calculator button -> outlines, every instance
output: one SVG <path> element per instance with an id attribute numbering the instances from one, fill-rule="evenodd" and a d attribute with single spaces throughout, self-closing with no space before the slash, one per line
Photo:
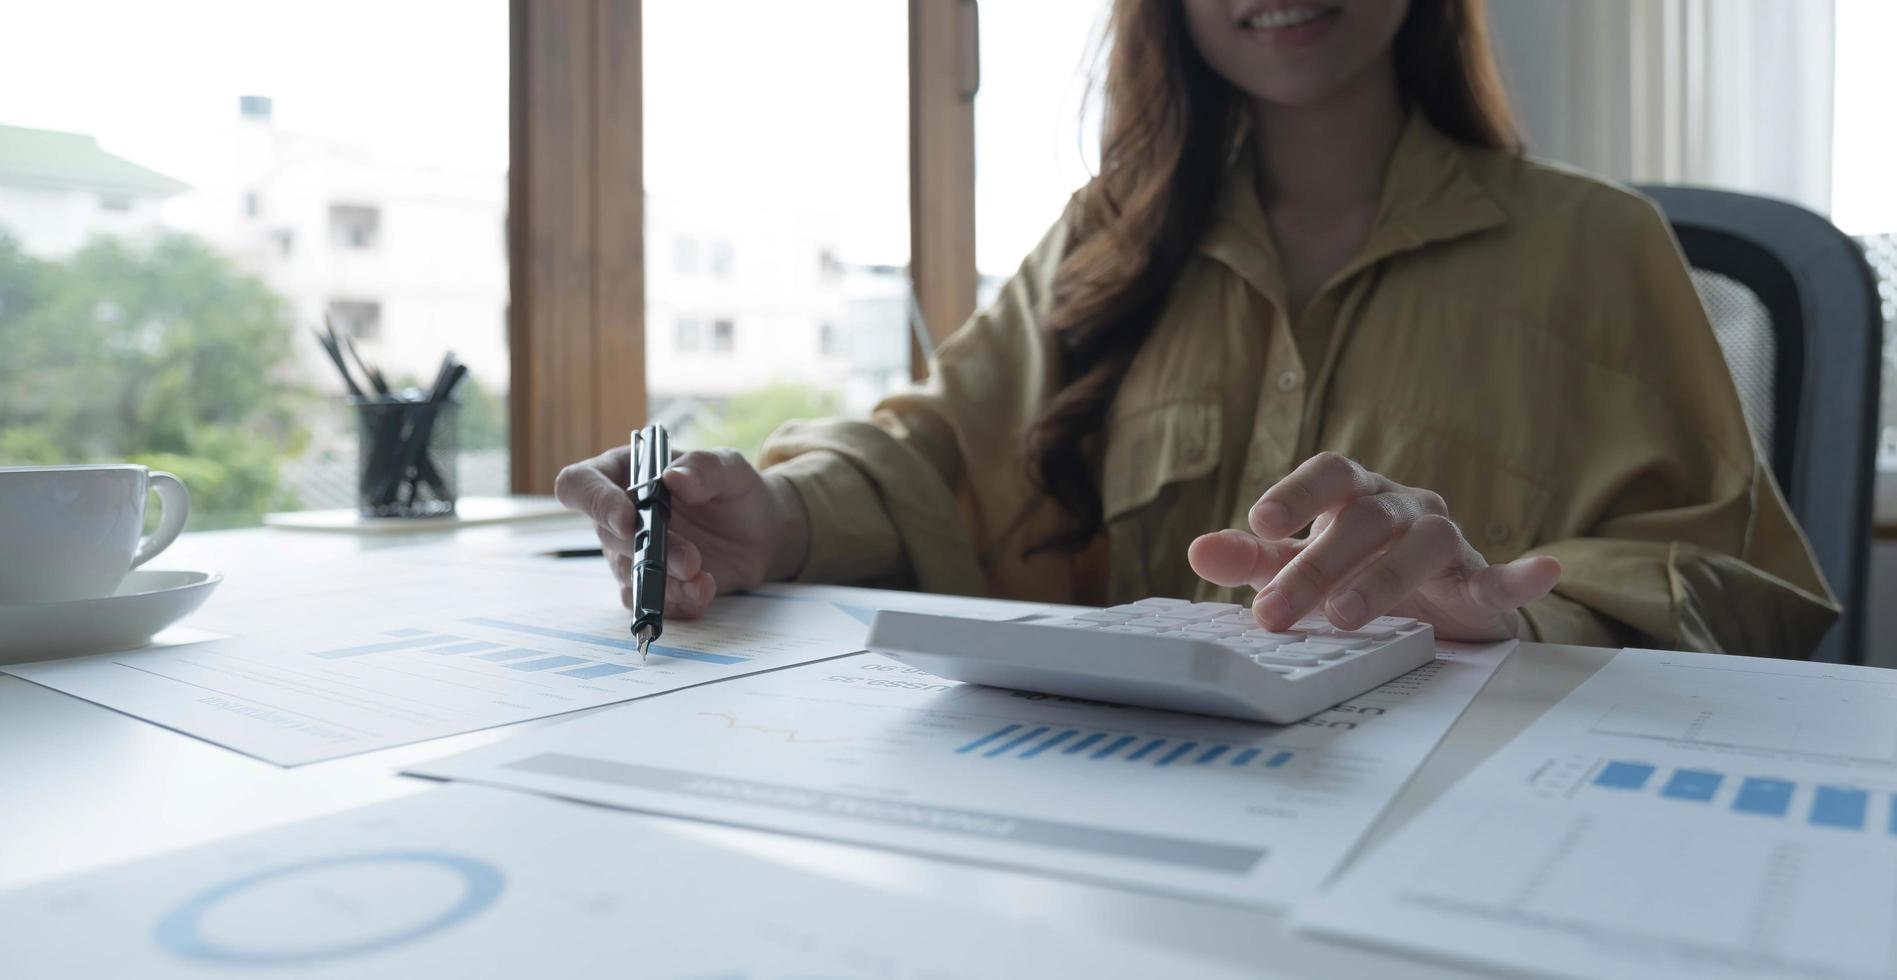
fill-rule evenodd
<path id="1" fill-rule="evenodd" d="M 1138 616 L 1151 614 L 1147 609 L 1136 604 L 1124 604 L 1108 607 L 1105 612 L 1118 613 L 1123 613 L 1129 616 Z"/>
<path id="2" fill-rule="evenodd" d="M 1178 621 L 1153 618 L 1139 618 L 1126 621 L 1123 625 L 1149 628 L 1162 631 L 1179 629 L 1183 625 Z"/>
<path id="3" fill-rule="evenodd" d="M 1392 630 L 1408 630 L 1419 624 L 1415 618 L 1383 616 L 1372 620 L 1368 625 L 1374 627 L 1379 627 Z"/>
<path id="4" fill-rule="evenodd" d="M 1340 654 L 1345 651 L 1341 647 L 1313 642 L 1303 642 L 1305 643 L 1289 644 L 1279 647 L 1277 652 L 1283 655 L 1315 658 L 1328 653 L 1336 653 Z"/>
<path id="5" fill-rule="evenodd" d="M 1175 629 L 1173 630 L 1163 630 L 1150 635 L 1156 638 L 1181 639 L 1188 639 L 1199 640 L 1204 639 L 1203 635 L 1199 634 L 1190 633 Z"/>
<path id="6" fill-rule="evenodd" d="M 1374 641 L 1367 638 L 1356 637 L 1349 634 L 1335 633 L 1331 634 L 1314 634 L 1309 638 L 1309 642 L 1338 648 L 1344 650 L 1362 649 L 1371 646 Z"/>
<path id="7" fill-rule="evenodd" d="M 1192 608 L 1196 610 L 1202 609 L 1211 611 L 1216 614 L 1220 614 L 1241 611 L 1245 608 L 1236 604 L 1228 603 L 1204 602 L 1193 604 Z"/>
<path id="8" fill-rule="evenodd" d="M 1196 622 L 1181 628 L 1188 632 L 1213 637 L 1238 636 L 1246 631 L 1242 626 L 1212 622 Z"/>
<path id="9" fill-rule="evenodd" d="M 1312 616 L 1300 620 L 1292 625 L 1291 630 L 1305 632 L 1316 632 L 1332 630 L 1333 626 L 1327 619 L 1321 616 Z"/>
<path id="10" fill-rule="evenodd" d="M 1098 623 L 1117 624 L 1125 622 L 1133 618 L 1130 614 L 1114 612 L 1107 610 L 1083 613 L 1073 617 L 1077 620 Z"/>
<path id="11" fill-rule="evenodd" d="M 1295 672 L 1296 667 L 1269 662 L 1261 658 L 1265 655 L 1255 655 L 1251 658 L 1257 666 L 1275 673 L 1288 674 Z"/>
<path id="12" fill-rule="evenodd" d="M 1153 597 L 1138 600 L 1130 605 L 1143 609 L 1165 609 L 1179 607 L 1189 607 L 1193 604 L 1189 600 L 1172 598 Z"/>
<path id="13" fill-rule="evenodd" d="M 1301 633 L 1277 632 L 1258 629 L 1250 629 L 1243 635 L 1248 638 L 1272 641 L 1283 644 L 1302 642 L 1306 639 L 1306 635 Z"/>
<path id="14" fill-rule="evenodd" d="M 1356 631 L 1334 631 L 1323 634 L 1324 642 L 1343 642 L 1347 640 L 1361 640 L 1367 643 L 1373 643 L 1385 641 L 1395 635 L 1394 631 L 1373 627 L 1367 627 Z"/>

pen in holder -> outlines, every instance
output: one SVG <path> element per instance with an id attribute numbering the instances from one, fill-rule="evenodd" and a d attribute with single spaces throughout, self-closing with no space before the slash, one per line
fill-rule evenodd
<path id="1" fill-rule="evenodd" d="M 359 444 L 358 483 L 359 512 L 366 517 L 435 517 L 453 515 L 456 503 L 457 403 L 451 400 L 405 400 L 391 397 L 353 398 L 347 399 L 357 413 Z"/>

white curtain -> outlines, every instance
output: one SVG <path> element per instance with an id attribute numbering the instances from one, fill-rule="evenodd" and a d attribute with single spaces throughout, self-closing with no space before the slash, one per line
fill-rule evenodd
<path id="1" fill-rule="evenodd" d="M 1831 197 L 1835 14 L 1832 0 L 1492 0 L 1489 10 L 1506 77 L 1535 155 L 1623 181 L 1699 184 L 1788 199 L 1828 215 Z"/>

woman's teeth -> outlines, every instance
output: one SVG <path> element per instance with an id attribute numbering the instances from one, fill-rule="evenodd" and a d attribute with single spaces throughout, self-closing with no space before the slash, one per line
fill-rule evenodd
<path id="1" fill-rule="evenodd" d="M 1280 29 L 1298 26 L 1315 20 L 1331 12 L 1333 8 L 1312 6 L 1268 11 L 1252 16 L 1244 21 L 1244 26 L 1254 29 Z"/>

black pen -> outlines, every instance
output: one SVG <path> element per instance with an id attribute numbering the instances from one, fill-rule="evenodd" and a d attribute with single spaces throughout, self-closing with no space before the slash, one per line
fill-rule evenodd
<path id="1" fill-rule="evenodd" d="M 632 433 L 629 494 L 638 510 L 640 525 L 635 535 L 631 581 L 634 617 L 630 627 L 643 661 L 647 658 L 650 644 L 662 634 L 666 579 L 667 536 L 670 512 L 669 492 L 660 478 L 670 461 L 669 436 L 662 426 L 654 424 Z"/>

